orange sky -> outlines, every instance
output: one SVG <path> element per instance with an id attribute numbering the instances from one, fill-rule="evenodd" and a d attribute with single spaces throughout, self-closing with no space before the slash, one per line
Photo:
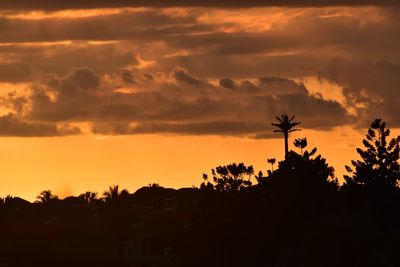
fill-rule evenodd
<path id="1" fill-rule="evenodd" d="M 263 171 L 267 168 L 266 157 L 275 157 L 280 161 L 283 156 L 283 139 L 256 140 L 240 138 L 207 136 L 201 137 L 166 136 L 152 135 L 140 135 L 123 137 L 98 138 L 91 136 L 58 137 L 52 138 L 1 138 L 0 143 L 2 168 L 0 170 L 0 195 L 4 196 L 8 194 L 17 195 L 33 201 L 39 191 L 49 188 L 61 196 L 78 194 L 87 190 L 102 192 L 110 185 L 117 184 L 133 191 L 145 185 L 155 182 L 167 187 L 175 188 L 197 186 L 201 183 L 202 174 L 221 164 L 228 164 L 234 162 L 243 162 L 254 165 L 255 169 Z M 319 152 L 328 158 L 328 162 L 336 167 L 337 174 L 344 174 L 344 164 L 349 164 L 349 160 L 356 156 L 354 145 L 359 145 L 361 136 L 348 129 L 338 129 L 331 132 L 325 132 L 305 131 L 296 133 L 293 137 L 308 137 L 310 145 L 318 145 Z M 331 145 L 332 139 L 336 145 Z"/>
<path id="2" fill-rule="evenodd" d="M 243 2 L 234 2 L 218 8 L 209 0 L 200 4 L 194 0 L 186 2 L 185 7 L 162 7 L 157 1 L 148 6 L 133 1 L 121 1 L 110 6 L 93 0 L 89 7 L 85 1 L 73 4 L 61 1 L 35 7 L 29 4 L 17 6 L 6 0 L 0 4 L 0 149 L 0 197 L 8 195 L 20 196 L 33 201 L 40 190 L 51 189 L 61 196 L 78 194 L 87 190 L 102 192 L 110 185 L 117 184 L 131 191 L 152 182 L 173 188 L 199 186 L 203 173 L 218 165 L 244 161 L 265 172 L 267 156 L 282 159 L 283 141 L 273 133 L 270 124 L 275 116 L 285 112 L 296 115 L 304 130 L 291 137 L 308 137 L 309 146 L 316 146 L 334 167 L 339 178 L 344 174 L 344 165 L 356 158 L 355 148 L 360 145 L 368 124 L 376 117 L 382 117 L 393 128 L 400 128 L 398 87 L 400 83 L 400 12 L 397 6 L 365 6 L 362 0 L 348 1 L 344 7 L 318 3 L 311 6 L 308 1 L 293 3 L 288 0 L 280 8 L 256 1 L 250 6 L 243 7 Z"/>

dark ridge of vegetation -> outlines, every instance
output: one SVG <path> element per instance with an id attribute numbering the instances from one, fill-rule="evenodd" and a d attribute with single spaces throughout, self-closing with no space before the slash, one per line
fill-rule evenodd
<path id="1" fill-rule="evenodd" d="M 167 189 L 157 184 L 150 184 L 132 193 L 113 185 L 100 196 L 94 192 L 86 192 L 80 195 L 60 199 L 49 190 L 41 192 L 34 203 L 10 196 L 0 199 L 0 266 L 192 266 L 389 266 L 400 266 L 400 192 L 399 188 L 400 170 L 399 160 L 400 137 L 389 139 L 390 132 L 381 120 L 377 119 L 372 123 L 361 148 L 356 149 L 361 159 L 353 161 L 343 185 L 339 185 L 333 169 L 322 156 L 317 154 L 317 148 L 307 149 L 307 138 L 295 139 L 294 144 L 301 154 L 288 150 L 284 160 L 274 169 L 275 158 L 266 159 L 270 169 L 265 175 L 242 163 L 216 167 L 210 174 L 204 174 L 200 188 Z M 289 133 L 295 125 L 287 115 L 281 116 L 282 122 L 287 122 L 292 126 L 284 128 Z"/>

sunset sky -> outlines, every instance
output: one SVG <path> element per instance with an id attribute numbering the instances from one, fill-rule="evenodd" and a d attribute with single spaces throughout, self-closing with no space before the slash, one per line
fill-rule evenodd
<path id="1" fill-rule="evenodd" d="M 296 117 L 303 131 L 294 133 L 290 138 L 308 137 L 309 146 L 317 146 L 320 153 L 335 167 L 338 178 L 345 174 L 344 166 L 357 156 L 354 148 L 360 145 L 367 127 L 374 118 L 382 117 L 391 129 L 400 128 L 400 6 L 397 1 L 345 0 L 332 1 L 290 0 L 213 0 L 164 1 L 158 0 L 57 0 L 1 0 L 0 8 L 0 198 L 9 194 L 33 200 L 41 190 L 50 189 L 61 196 L 74 195 L 90 190 L 101 193 L 110 185 L 117 184 L 133 192 L 140 187 L 154 182 L 173 188 L 199 186 L 203 173 L 218 165 L 239 162 L 253 165 L 257 171 L 267 169 L 266 159 L 272 157 L 282 160 L 284 150 L 283 141 L 270 124 L 276 116 L 285 112 Z"/>

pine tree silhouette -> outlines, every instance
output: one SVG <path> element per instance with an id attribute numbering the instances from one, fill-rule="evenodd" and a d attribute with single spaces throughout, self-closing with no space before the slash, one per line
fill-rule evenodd
<path id="1" fill-rule="evenodd" d="M 399 153 L 400 151 L 400 136 L 393 138 L 388 142 L 387 139 L 390 134 L 390 130 L 386 128 L 386 124 L 380 119 L 375 119 L 372 123 L 363 142 L 365 149 L 357 148 L 357 151 L 362 160 L 352 161 L 353 168 L 346 166 L 346 170 L 352 174 L 352 176 L 345 175 L 346 185 L 359 184 L 371 187 L 379 187 L 384 186 L 395 187 L 400 177 Z"/>

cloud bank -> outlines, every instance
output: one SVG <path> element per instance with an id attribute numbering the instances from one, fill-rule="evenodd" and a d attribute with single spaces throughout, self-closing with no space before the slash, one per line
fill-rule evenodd
<path id="1" fill-rule="evenodd" d="M 50 10 L 73 9 L 111 8 L 126 7 L 211 7 L 223 7 L 227 8 L 250 7 L 267 7 L 274 6 L 293 7 L 338 6 L 347 6 L 384 5 L 398 5 L 398 1 L 392 0 L 382 0 L 378 1 L 372 0 L 334 0 L 330 1 L 316 0 L 234 0 L 221 0 L 217 1 L 203 0 L 185 0 L 187 1 L 171 0 L 167 1 L 163 0 L 115 0 L 111 1 L 107 0 L 60 0 L 56 1 L 46 0 L 39 0 L 35 1 L 25 0 L 3 0 L 0 4 L 0 9 L 25 10 Z"/>
<path id="2" fill-rule="evenodd" d="M 377 115 L 400 127 L 400 122 L 395 114 L 400 113 L 397 94 L 400 60 L 399 46 L 400 26 L 400 9 L 391 1 L 329 1 L 279 1 L 279 5 L 292 7 L 269 7 L 278 5 L 278 1 L 187 1 L 183 2 L 163 1 L 39 1 L 34 4 L 30 1 L 1 1 L 0 6 L 0 84 L 13 85 L 26 84 L 26 89 L 1 94 L 0 135 L 13 136 L 56 136 L 82 133 L 75 125 L 87 124 L 91 133 L 111 135 L 144 134 L 222 135 L 267 138 L 271 136 L 270 121 L 278 114 L 285 112 L 297 115 L 305 127 L 316 129 L 331 129 L 338 126 L 349 125 L 362 128 Z M 310 77 L 341 88 L 336 98 L 327 98 L 322 89 L 312 90 L 297 81 Z M 167 7 L 186 5 L 185 9 Z M 225 8 L 204 8 L 219 5 Z"/>
<path id="3" fill-rule="evenodd" d="M 0 128 L 16 128 L 15 134 L 23 136 L 22 130 L 24 126 L 28 135 L 52 135 L 63 134 L 54 125 L 86 122 L 90 124 L 93 133 L 108 135 L 149 134 L 212 135 L 245 136 L 256 138 L 268 135 L 272 129 L 269 123 L 277 113 L 290 112 L 304 118 L 305 127 L 320 129 L 326 129 L 345 124 L 351 117 L 338 102 L 323 99 L 318 95 L 313 95 L 308 92 L 304 85 L 285 78 L 261 77 L 256 81 L 243 80 L 221 79 L 218 84 L 213 84 L 206 80 L 195 77 L 185 69 L 178 67 L 168 73 L 149 74 L 137 78 L 134 84 L 128 82 L 123 78 L 126 73 L 113 77 L 101 77 L 88 68 L 78 68 L 61 77 L 56 75 L 47 76 L 42 82 L 32 87 L 30 95 L 24 98 L 11 96 L 6 100 L 18 113 L 4 117 L 4 123 L 0 124 Z M 24 124 L 16 120 L 17 116 L 23 120 L 40 122 L 40 124 Z M 64 130 L 65 134 L 79 133 L 80 131 Z M 320 113 L 325 114 L 322 120 Z"/>

